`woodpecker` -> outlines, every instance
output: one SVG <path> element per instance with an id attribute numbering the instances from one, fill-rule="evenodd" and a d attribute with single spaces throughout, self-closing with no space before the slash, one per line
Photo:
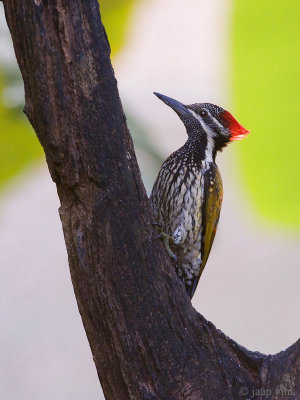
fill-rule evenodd
<path id="1" fill-rule="evenodd" d="M 179 149 L 170 155 L 161 167 L 151 192 L 150 199 L 155 223 L 158 227 L 167 251 L 173 262 L 178 276 L 184 283 L 187 293 L 190 298 L 194 295 L 197 285 L 206 263 L 213 243 L 219 219 L 223 195 L 222 179 L 215 161 L 217 152 L 222 150 L 229 142 L 242 139 L 249 133 L 229 112 L 218 106 L 208 103 L 200 103 L 187 105 L 159 93 L 153 93 L 161 100 L 175 111 L 185 126 L 188 138 L 185 144 Z"/>

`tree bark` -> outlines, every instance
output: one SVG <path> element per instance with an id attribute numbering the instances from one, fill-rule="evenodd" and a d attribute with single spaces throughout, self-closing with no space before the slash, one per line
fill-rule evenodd
<path id="1" fill-rule="evenodd" d="M 61 204 L 60 213 L 69 260 L 71 275 L 77 302 L 106 399 L 205 400 L 255 398 L 300 399 L 300 341 L 283 352 L 270 356 L 248 351 L 227 337 L 193 309 L 161 243 L 154 239 L 156 233 L 153 229 L 148 198 L 144 189 L 110 61 L 110 50 L 106 34 L 101 22 L 97 0 L 3 0 L 5 12 L 25 86 L 25 111 L 44 149 L 51 176 L 56 184 Z"/>

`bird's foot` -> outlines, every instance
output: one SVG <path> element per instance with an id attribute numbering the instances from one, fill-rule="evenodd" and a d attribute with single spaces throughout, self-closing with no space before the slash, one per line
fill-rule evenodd
<path id="1" fill-rule="evenodd" d="M 170 243 L 174 243 L 174 242 L 173 238 L 169 235 L 163 232 L 161 232 L 159 236 L 159 238 L 161 238 L 164 244 L 165 248 L 167 252 L 170 257 L 171 258 L 175 261 L 177 261 L 177 257 L 170 247 Z"/>
<path id="2" fill-rule="evenodd" d="M 171 258 L 175 261 L 177 261 L 177 257 L 171 249 L 170 247 L 170 243 L 173 243 L 174 245 L 174 239 L 169 235 L 164 232 L 163 231 L 161 225 L 157 223 L 154 223 L 152 224 L 158 227 L 159 235 L 154 239 L 162 239 L 163 242 L 166 250 L 170 258 Z"/>

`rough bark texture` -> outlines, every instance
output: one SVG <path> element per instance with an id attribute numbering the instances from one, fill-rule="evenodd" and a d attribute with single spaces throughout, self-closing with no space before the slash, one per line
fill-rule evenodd
<path id="1" fill-rule="evenodd" d="M 255 398 L 300 399 L 300 342 L 273 357 L 251 352 L 232 341 L 194 310 L 174 272 L 161 243 L 153 238 L 149 204 L 142 182 L 118 93 L 117 85 L 111 65 L 109 44 L 100 17 L 97 0 L 4 0 L 7 20 L 12 36 L 17 59 L 24 79 L 26 99 L 25 111 L 44 149 L 52 179 L 56 182 L 61 205 L 60 212 L 69 259 L 71 274 L 78 305 L 106 399 L 165 399 L 205 400 Z"/>

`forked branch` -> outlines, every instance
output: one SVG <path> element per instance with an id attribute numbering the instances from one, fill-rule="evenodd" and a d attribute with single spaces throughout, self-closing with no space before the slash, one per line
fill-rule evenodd
<path id="1" fill-rule="evenodd" d="M 154 235 L 148 201 L 137 164 L 110 61 L 110 50 L 106 34 L 101 22 L 97 0 L 4 0 L 5 11 L 17 58 L 24 79 L 26 103 L 25 111 L 44 149 L 51 176 L 56 183 L 61 205 L 60 211 L 72 278 L 79 309 L 88 338 L 100 380 L 107 399 L 205 400 L 250 398 L 253 390 L 257 390 L 254 399 L 265 399 L 265 390 L 271 391 L 274 399 L 295 399 L 300 397 L 300 342 L 274 357 L 247 351 L 220 332 L 193 309 L 176 275 L 161 243 L 152 239 Z"/>

